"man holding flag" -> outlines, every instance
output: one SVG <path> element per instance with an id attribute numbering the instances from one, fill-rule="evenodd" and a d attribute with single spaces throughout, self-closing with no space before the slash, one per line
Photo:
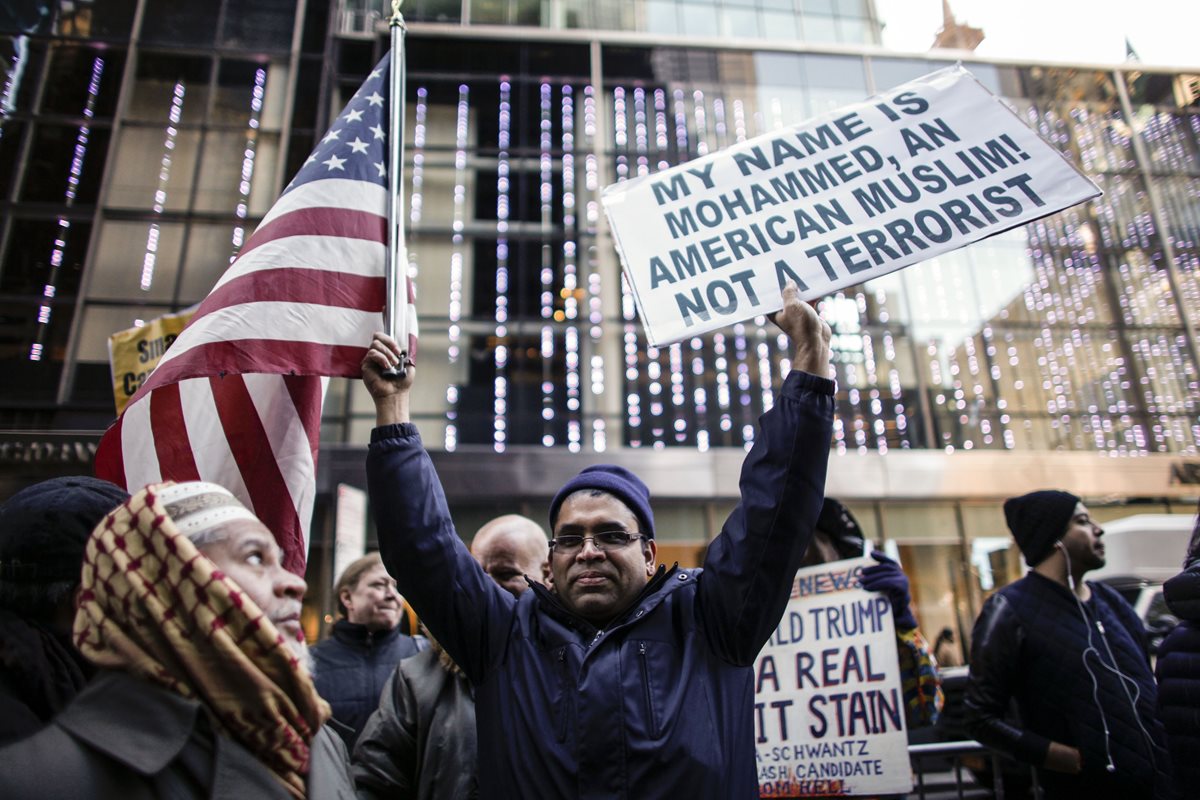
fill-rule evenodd
<path id="1" fill-rule="evenodd" d="M 205 480 L 227 487 L 271 529 L 283 549 L 286 568 L 302 575 L 315 490 L 315 464 L 323 399 L 328 377 L 359 377 L 359 365 L 385 304 L 385 262 L 388 245 L 388 57 L 384 58 L 356 93 L 185 328 L 103 438 L 96 456 L 96 475 L 129 489 L 166 480 Z M 409 354 L 415 350 L 415 319 L 409 317 Z M 401 312 L 412 315 L 411 303 Z"/>
<path id="2" fill-rule="evenodd" d="M 367 460 L 368 486 L 384 563 L 431 632 L 476 687 L 480 797 L 655 797 L 728 798 L 757 796 L 752 664 L 782 616 L 797 568 L 811 538 L 821 508 L 832 428 L 834 382 L 828 378 L 830 329 L 791 284 L 784 291 L 784 308 L 773 318 L 792 342 L 792 368 L 742 468 L 739 504 L 708 548 L 703 570 L 658 567 L 649 489 L 630 471 L 615 465 L 592 466 L 565 483 L 550 508 L 552 590 L 535 583 L 517 599 L 490 580 L 455 533 L 440 483 L 408 413 L 412 371 L 397 381 L 383 373 L 404 363 L 393 337 L 377 334 L 363 364 L 364 380 L 378 411 Z"/>

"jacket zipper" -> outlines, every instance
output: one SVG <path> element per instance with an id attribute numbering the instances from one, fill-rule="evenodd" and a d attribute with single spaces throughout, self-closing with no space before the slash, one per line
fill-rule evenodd
<path id="1" fill-rule="evenodd" d="M 639 642 L 638 652 L 646 707 L 648 718 L 648 730 L 651 738 L 657 738 L 659 734 L 655 710 L 652 699 L 648 662 L 645 642 Z"/>
<path id="2" fill-rule="evenodd" d="M 573 701 L 571 688 L 569 684 L 566 660 L 566 647 L 561 647 L 558 652 L 558 657 L 560 676 L 560 681 L 563 691 L 563 701 L 559 710 L 559 723 L 557 733 L 557 741 L 561 743 L 565 742 L 567 737 L 570 710 Z"/>

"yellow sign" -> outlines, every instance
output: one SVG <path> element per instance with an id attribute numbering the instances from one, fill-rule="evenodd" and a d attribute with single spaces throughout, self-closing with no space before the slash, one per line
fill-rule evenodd
<path id="1" fill-rule="evenodd" d="M 109 337 L 109 350 L 116 410 L 118 415 L 123 412 L 126 405 L 155 367 L 164 353 L 190 320 L 195 311 L 194 307 L 175 314 L 170 314 L 148 321 L 144 325 L 117 332 Z"/>

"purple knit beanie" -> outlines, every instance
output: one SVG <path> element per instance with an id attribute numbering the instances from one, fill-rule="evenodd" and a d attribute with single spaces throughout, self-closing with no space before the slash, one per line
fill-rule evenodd
<path id="1" fill-rule="evenodd" d="M 634 473 L 622 467 L 608 464 L 589 466 L 567 482 L 558 492 L 551 503 L 549 515 L 551 531 L 553 531 L 563 501 L 574 492 L 587 489 L 597 489 L 613 495 L 631 510 L 641 525 L 641 533 L 650 539 L 654 538 L 654 520 L 650 505 L 648 488 Z"/>

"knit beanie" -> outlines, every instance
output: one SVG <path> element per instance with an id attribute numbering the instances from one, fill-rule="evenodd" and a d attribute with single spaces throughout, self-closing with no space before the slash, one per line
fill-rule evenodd
<path id="1" fill-rule="evenodd" d="M 826 497 L 823 502 L 816 528 L 828 537 L 841 558 L 854 558 L 862 556 L 864 551 L 864 537 L 861 528 L 854 517 L 844 505 L 835 499 Z"/>
<path id="2" fill-rule="evenodd" d="M 606 464 L 587 467 L 565 484 L 558 492 L 551 503 L 549 517 L 552 532 L 563 501 L 574 492 L 586 489 L 598 489 L 613 495 L 628 507 L 638 519 L 641 527 L 641 533 L 650 539 L 654 538 L 654 520 L 649 501 L 649 491 L 645 484 L 632 472 L 620 466 Z"/>
<path id="3" fill-rule="evenodd" d="M 79 580 L 88 538 L 102 520 L 129 497 L 128 493 L 110 482 L 87 476 L 75 476 L 50 479 L 27 487 L 14 495 L 0 507 L 0 583 L 41 584 Z"/>
<path id="4" fill-rule="evenodd" d="M 1065 534 L 1079 500 L 1077 496 L 1063 491 L 1043 490 L 1006 500 L 1004 506 L 1007 524 L 1030 567 L 1036 566 L 1051 553 L 1055 545 Z"/>

